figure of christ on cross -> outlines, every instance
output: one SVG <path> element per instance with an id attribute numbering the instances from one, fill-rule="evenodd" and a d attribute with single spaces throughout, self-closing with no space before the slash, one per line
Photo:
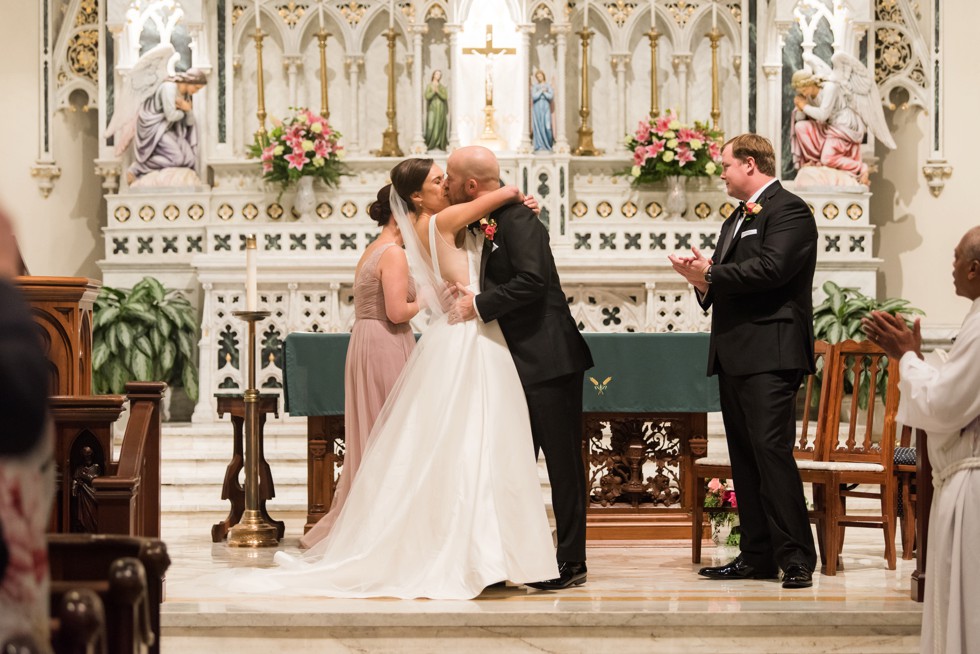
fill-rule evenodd
<path id="1" fill-rule="evenodd" d="M 486 28 L 485 46 L 480 48 L 471 47 L 463 49 L 463 54 L 478 54 L 486 57 L 485 78 L 485 106 L 484 111 L 485 117 L 483 134 L 480 139 L 481 144 L 485 142 L 500 143 L 500 138 L 496 133 L 494 127 L 493 86 L 492 72 L 493 56 L 504 54 L 516 54 L 516 48 L 495 47 L 493 43 L 493 26 L 488 24 Z"/>

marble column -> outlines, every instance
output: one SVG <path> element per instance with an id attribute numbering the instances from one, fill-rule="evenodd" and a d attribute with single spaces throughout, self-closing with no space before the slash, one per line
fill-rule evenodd
<path id="1" fill-rule="evenodd" d="M 520 35 L 520 46 L 519 50 L 520 64 L 520 75 L 521 83 L 519 120 L 520 130 L 520 139 L 517 151 L 522 154 L 527 154 L 533 151 L 530 135 L 530 75 L 531 35 L 535 29 L 534 24 L 521 24 L 516 27 Z"/>
<path id="2" fill-rule="evenodd" d="M 555 115 L 556 129 L 554 151 L 558 153 L 568 153 L 570 149 L 566 134 L 566 106 L 574 99 L 567 97 L 566 88 L 567 44 L 568 34 L 572 33 L 570 23 L 552 24 L 551 31 L 556 37 L 556 70 L 554 76 L 555 102 Z"/>
<path id="3" fill-rule="evenodd" d="M 616 131 L 615 148 L 618 152 L 627 153 L 624 137 L 626 132 L 628 104 L 627 100 L 626 71 L 630 63 L 630 54 L 617 54 L 611 57 L 611 63 L 616 75 L 617 106 L 618 110 L 616 114 Z"/>
<path id="4" fill-rule="evenodd" d="M 677 75 L 680 94 L 680 105 L 677 109 L 679 117 L 682 121 L 689 121 L 688 91 L 688 74 L 692 60 L 692 55 L 688 53 L 682 53 L 680 54 L 675 54 L 672 60 L 672 64 L 676 75 Z"/>
<path id="5" fill-rule="evenodd" d="M 427 150 L 424 140 L 424 127 L 426 116 L 425 108 L 424 89 L 427 81 L 423 79 L 423 58 L 422 53 L 423 37 L 428 31 L 428 26 L 423 23 L 410 25 L 409 30 L 412 35 L 413 56 L 414 62 L 412 75 L 413 89 L 413 96 L 415 100 L 416 119 L 414 123 L 412 142 L 410 148 L 411 154 L 424 154 Z"/>
<path id="6" fill-rule="evenodd" d="M 347 57 L 346 62 L 350 84 L 349 90 L 351 107 L 350 120 L 350 126 L 348 130 L 347 149 L 351 154 L 357 154 L 361 152 L 360 141 L 359 137 L 361 128 L 360 113 L 360 82 L 359 78 L 360 68 L 364 62 L 364 55 L 354 54 Z"/>
<path id="7" fill-rule="evenodd" d="M 446 24 L 444 30 L 449 36 L 449 66 L 452 73 L 451 85 L 448 90 L 451 99 L 458 95 L 463 87 L 461 77 L 461 70 L 459 57 L 460 53 L 458 38 L 463 26 L 459 24 Z M 450 123 L 449 146 L 450 152 L 460 147 L 458 128 L 460 118 L 458 101 L 450 101 L 449 118 Z"/>
<path id="8" fill-rule="evenodd" d="M 775 152 L 777 173 L 782 170 L 782 149 L 779 145 L 781 130 L 781 95 L 782 63 L 777 63 L 763 65 L 763 71 L 766 78 L 766 94 L 767 104 L 766 108 L 765 131 L 761 133 L 773 142 Z"/>

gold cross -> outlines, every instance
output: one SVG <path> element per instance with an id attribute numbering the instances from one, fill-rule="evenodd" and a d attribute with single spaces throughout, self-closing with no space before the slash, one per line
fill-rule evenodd
<path id="1" fill-rule="evenodd" d="M 516 48 L 493 47 L 493 25 L 486 25 L 486 31 L 485 46 L 481 48 L 476 48 L 472 47 L 463 49 L 463 54 L 477 54 L 487 56 L 485 88 L 485 102 L 487 108 L 493 106 L 493 87 L 491 75 L 491 56 L 501 54 L 516 54 Z"/>

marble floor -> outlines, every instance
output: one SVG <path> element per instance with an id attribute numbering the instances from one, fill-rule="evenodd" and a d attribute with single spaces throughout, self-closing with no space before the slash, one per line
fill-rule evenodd
<path id="1" fill-rule="evenodd" d="M 302 597 L 287 599 L 256 596 L 233 596 L 207 581 L 209 574 L 231 567 L 268 566 L 274 550 L 241 550 L 210 542 L 210 525 L 224 516 L 200 512 L 164 515 L 164 536 L 173 562 L 167 577 L 167 597 L 162 609 L 162 648 L 163 654 L 230 651 L 237 653 L 284 651 L 291 654 L 349 652 L 590 652 L 762 652 L 862 652 L 876 654 L 918 651 L 921 605 L 909 600 L 909 579 L 915 562 L 899 560 L 897 570 L 887 570 L 883 557 L 880 531 L 850 528 L 843 553 L 844 570 L 833 577 L 817 575 L 812 589 L 784 590 L 777 581 L 716 582 L 697 577 L 687 541 L 589 543 L 589 583 L 563 592 L 530 591 L 523 587 L 491 589 L 472 601 L 349 600 Z M 295 552 L 303 522 L 302 514 L 272 515 L 287 522 L 287 536 L 279 548 Z M 733 554 L 705 545 L 704 564 L 730 559 Z"/>

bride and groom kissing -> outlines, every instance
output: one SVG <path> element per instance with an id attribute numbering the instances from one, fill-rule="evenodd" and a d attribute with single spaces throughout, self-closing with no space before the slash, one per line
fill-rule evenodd
<path id="1" fill-rule="evenodd" d="M 499 165 L 492 152 L 476 145 L 455 150 L 449 157 L 445 176 L 431 159 L 407 159 L 392 169 L 391 209 L 402 238 L 416 292 L 430 312 L 428 324 L 380 411 L 342 506 L 330 523 L 313 527 L 319 540 L 299 558 L 277 552 L 278 568 L 235 575 L 233 585 L 245 590 L 336 597 L 374 597 L 471 599 L 490 586 L 507 581 L 549 591 L 586 583 L 585 543 L 587 492 L 581 441 L 582 386 L 584 373 L 592 364 L 591 354 L 569 311 L 549 243 L 548 233 L 515 187 L 501 187 Z M 556 552 L 542 497 L 536 460 L 540 451 L 546 459 L 557 533 Z"/>

